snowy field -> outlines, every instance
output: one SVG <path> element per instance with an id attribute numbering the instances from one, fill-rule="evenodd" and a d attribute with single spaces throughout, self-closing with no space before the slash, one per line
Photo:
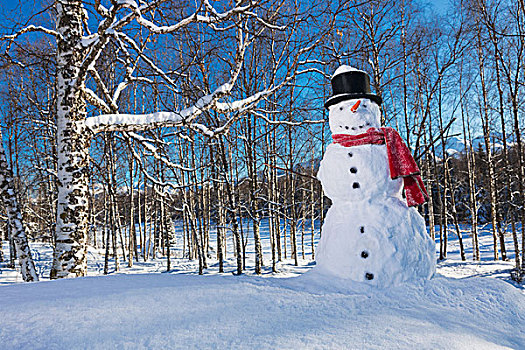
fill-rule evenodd
<path id="1" fill-rule="evenodd" d="M 357 283 L 317 276 L 310 254 L 309 231 L 305 236 L 305 259 L 299 258 L 299 266 L 295 267 L 292 260 L 286 260 L 278 265 L 280 273 L 272 274 L 267 230 L 263 229 L 266 264 L 263 276 L 253 276 L 253 246 L 247 245 L 247 270 L 244 276 L 233 276 L 230 272 L 236 270 L 233 255 L 229 251 L 225 274 L 218 274 L 216 260 L 209 259 L 209 267 L 204 276 L 197 276 L 197 262 L 180 258 L 182 238 L 178 232 L 171 272 L 167 273 L 165 258 L 136 263 L 130 269 L 121 261 L 121 271 L 102 277 L 103 252 L 90 248 L 89 277 L 73 279 L 24 284 L 16 273 L 0 264 L 0 349 L 160 349 L 212 349 L 216 348 L 303 349 L 525 349 L 525 290 L 508 279 L 513 262 L 492 261 L 491 236 L 485 227 L 481 239 L 482 262 L 460 262 L 456 237 L 451 233 L 448 259 L 438 263 L 438 274 L 430 281 L 386 289 L 378 289 Z M 32 248 L 42 277 L 48 276 L 52 250 L 49 246 L 33 244 Z M 471 260 L 470 238 L 465 234 L 467 259 Z M 507 236 L 509 255 L 513 257 L 511 237 Z"/>

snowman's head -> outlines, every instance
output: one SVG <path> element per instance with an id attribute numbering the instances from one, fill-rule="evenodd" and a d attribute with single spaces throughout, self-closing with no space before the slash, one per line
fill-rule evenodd
<path id="1" fill-rule="evenodd" d="M 332 134 L 343 134 L 354 135 L 363 133 L 368 129 L 372 127 L 377 128 L 381 127 L 380 110 L 379 106 L 374 102 L 366 98 L 357 98 L 343 101 L 333 105 L 329 106 L 329 125 Z"/>
<path id="2" fill-rule="evenodd" d="M 331 79 L 333 94 L 325 103 L 325 107 L 329 110 L 329 123 L 332 134 L 345 134 L 354 135 L 363 133 L 371 127 L 381 127 L 380 114 L 380 105 L 382 101 L 381 97 L 371 92 L 370 85 L 370 78 L 366 72 L 347 65 L 341 65 L 334 73 Z"/>

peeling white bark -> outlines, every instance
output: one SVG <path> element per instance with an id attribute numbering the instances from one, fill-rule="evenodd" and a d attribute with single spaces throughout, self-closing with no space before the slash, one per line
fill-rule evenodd
<path id="1" fill-rule="evenodd" d="M 13 184 L 13 178 L 12 171 L 7 161 L 4 148 L 2 142 L 2 136 L 0 131 L 0 197 L 6 209 L 16 252 L 18 258 L 22 276 L 24 281 L 29 282 L 39 280 L 32 257 L 20 209 L 16 197 Z"/>
<path id="2" fill-rule="evenodd" d="M 88 184 L 86 171 L 88 166 L 89 134 L 85 125 L 86 107 L 81 90 L 78 86 L 79 73 L 83 58 L 82 31 L 83 6 L 81 0 L 63 0 L 57 3 L 57 30 L 62 36 L 57 43 L 57 117 L 58 187 L 57 222 L 55 236 L 55 247 L 51 278 L 76 277 L 85 276 L 87 272 L 87 267 L 88 195 Z"/>

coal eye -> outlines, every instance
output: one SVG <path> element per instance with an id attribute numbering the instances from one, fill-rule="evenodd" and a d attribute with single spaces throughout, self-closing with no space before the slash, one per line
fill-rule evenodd
<path id="1" fill-rule="evenodd" d="M 364 108 L 367 108 L 367 105 L 363 105 Z"/>
<path id="2" fill-rule="evenodd" d="M 343 107 L 340 107 L 341 112 L 343 109 Z"/>

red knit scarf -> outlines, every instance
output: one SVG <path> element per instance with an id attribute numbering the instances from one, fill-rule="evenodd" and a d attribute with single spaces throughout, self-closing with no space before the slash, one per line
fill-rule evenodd
<path id="1" fill-rule="evenodd" d="M 429 198 L 420 175 L 420 171 L 408 148 L 395 129 L 387 127 L 385 128 L 369 128 L 366 133 L 355 135 L 336 134 L 332 135 L 334 142 L 346 147 L 358 146 L 368 144 L 386 144 L 389 163 L 390 174 L 392 179 L 403 178 L 406 199 L 409 206 L 415 206 L 423 203 Z"/>

